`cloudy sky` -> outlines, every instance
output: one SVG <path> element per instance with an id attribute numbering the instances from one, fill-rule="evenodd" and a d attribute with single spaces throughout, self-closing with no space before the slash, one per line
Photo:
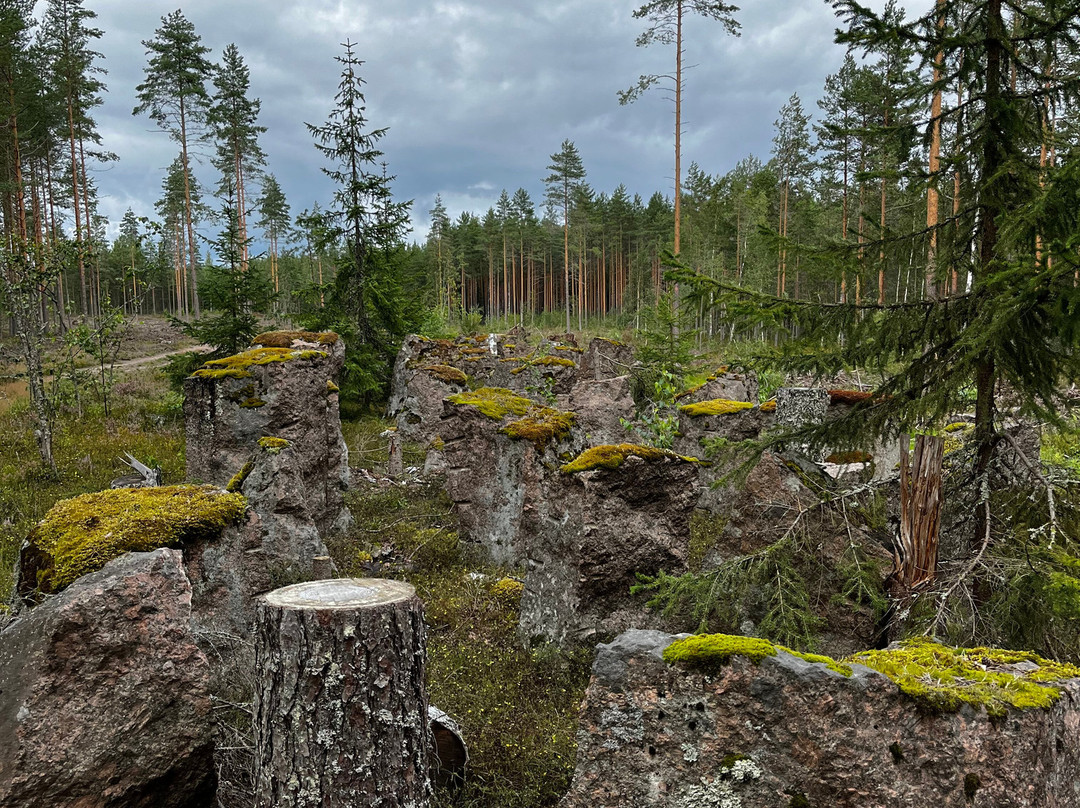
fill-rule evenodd
<path id="1" fill-rule="evenodd" d="M 413 199 L 414 238 L 423 238 L 435 194 L 440 194 L 453 217 L 465 210 L 483 213 L 504 189 L 526 188 L 539 204 L 549 158 L 566 138 L 578 145 L 593 189 L 610 192 L 620 183 L 646 198 L 656 190 L 671 195 L 673 109 L 667 94 L 655 89 L 632 106 L 620 107 L 615 92 L 631 85 L 640 74 L 673 71 L 673 46 L 634 46 L 643 24 L 631 17 L 638 0 L 190 0 L 181 7 L 217 60 L 226 44 L 236 43 L 251 70 L 252 93 L 261 99 L 267 169 L 280 179 L 294 214 L 318 201 L 325 204 L 332 191 L 304 123 L 323 123 L 331 107 L 339 73 L 333 58 L 349 38 L 362 60 L 371 125 L 390 127 L 383 144 L 398 199 Z M 695 161 L 710 174 L 723 174 L 749 153 L 768 159 L 777 110 L 796 91 L 812 112 L 826 76 L 839 68 L 844 50 L 831 42 L 837 22 L 826 0 L 741 0 L 742 37 L 729 37 L 717 22 L 691 17 L 686 32 L 687 73 L 684 97 L 684 164 Z M 108 92 L 96 115 L 105 146 L 121 159 L 96 171 L 103 213 L 115 224 L 129 206 L 139 215 L 152 215 L 164 172 L 178 148 L 146 118 L 131 115 L 146 61 L 143 44 L 176 5 L 149 0 L 85 0 L 98 15 Z M 215 181 L 205 145 L 197 174 L 208 187 Z M 869 5 L 880 10 L 885 0 L 870 0 Z"/>

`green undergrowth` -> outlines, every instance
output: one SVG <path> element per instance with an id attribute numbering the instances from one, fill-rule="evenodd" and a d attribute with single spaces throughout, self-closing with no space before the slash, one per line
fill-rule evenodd
<path id="1" fill-rule="evenodd" d="M 566 652 L 550 647 L 528 648 L 518 639 L 517 626 L 521 587 L 511 571 L 491 566 L 458 539 L 452 505 L 438 487 L 418 484 L 407 486 L 366 487 L 348 494 L 348 504 L 356 520 L 352 533 L 330 548 L 343 575 L 380 575 L 405 579 L 414 585 L 425 606 L 425 620 L 429 628 L 427 670 L 430 701 L 459 722 L 470 751 L 469 775 L 460 794 L 439 793 L 435 805 L 471 808 L 529 808 L 556 805 L 569 786 L 575 760 L 577 713 L 589 676 L 593 650 Z"/>
<path id="2" fill-rule="evenodd" d="M 935 714 L 955 712 L 966 704 L 977 709 L 984 708 L 991 717 L 1002 718 L 1009 709 L 1049 708 L 1062 694 L 1056 683 L 1080 677 L 1080 668 L 1048 660 L 1030 652 L 983 648 L 952 648 L 922 637 L 906 641 L 898 648 L 861 652 L 840 660 L 821 655 L 799 653 L 759 638 L 722 634 L 704 634 L 677 640 L 664 650 L 663 657 L 668 663 L 715 676 L 735 656 L 745 657 L 755 664 L 784 651 L 848 677 L 854 673 L 850 665 L 859 664 L 880 672 L 890 679 L 925 712 Z"/>
<path id="3" fill-rule="evenodd" d="M 823 536 L 844 529 L 837 516 L 823 507 L 806 514 L 796 526 L 786 529 L 781 525 L 762 525 L 762 530 L 779 531 L 779 537 L 758 550 L 717 560 L 710 554 L 723 542 L 727 519 L 698 512 L 691 519 L 690 571 L 676 576 L 660 570 L 656 575 L 640 575 L 631 592 L 647 597 L 647 606 L 661 613 L 672 627 L 683 631 L 736 633 L 750 620 L 756 635 L 806 652 L 817 648 L 831 612 L 855 612 L 861 624 L 874 626 L 889 607 L 883 584 L 887 571 L 879 559 L 870 557 L 859 543 L 851 539 L 827 558 L 822 549 Z"/>
<path id="4" fill-rule="evenodd" d="M 112 479 L 130 472 L 119 460 L 126 451 L 150 466 L 160 465 L 166 485 L 182 481 L 184 474 L 184 431 L 179 398 L 169 390 L 168 382 L 160 372 L 147 368 L 126 373 L 115 385 L 110 400 L 110 416 L 106 418 L 99 404 L 83 399 L 80 412 L 69 406 L 61 406 L 57 413 L 54 438 L 54 454 L 59 472 L 55 477 L 42 469 L 33 433 L 34 421 L 25 401 L 0 414 L 0 603 L 11 599 L 14 566 L 21 543 L 34 526 L 57 501 L 108 487 Z"/>

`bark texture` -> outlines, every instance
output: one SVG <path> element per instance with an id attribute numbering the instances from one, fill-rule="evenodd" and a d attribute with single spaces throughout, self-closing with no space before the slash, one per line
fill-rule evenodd
<path id="1" fill-rule="evenodd" d="M 907 435 L 903 436 L 901 446 L 900 506 L 901 510 L 900 537 L 896 567 L 899 583 L 910 589 L 933 579 L 936 572 L 942 499 L 942 478 L 944 439 L 940 436 L 921 434 L 915 438 L 914 460 L 910 460 Z"/>
<path id="2" fill-rule="evenodd" d="M 289 808 L 364 806 L 368 808 L 426 808 L 430 802 L 428 757 L 432 742 L 424 675 L 425 646 L 421 604 L 410 585 L 386 580 L 343 579 L 299 584 L 271 592 L 258 602 L 256 622 L 256 807 Z"/>

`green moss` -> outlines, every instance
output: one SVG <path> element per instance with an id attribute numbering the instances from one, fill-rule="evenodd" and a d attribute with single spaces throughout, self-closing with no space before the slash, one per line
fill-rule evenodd
<path id="1" fill-rule="evenodd" d="M 553 347 L 558 351 L 570 352 L 574 352 L 579 354 L 584 353 L 584 349 L 579 347 L 571 346 L 557 345 Z"/>
<path id="2" fill-rule="evenodd" d="M 529 367 L 576 367 L 576 363 L 573 360 L 561 357 L 549 355 L 544 355 L 526 361 L 519 367 L 512 370 L 511 373 L 516 375 L 522 372 Z"/>
<path id="3" fill-rule="evenodd" d="M 82 576 L 101 568 L 109 561 L 127 552 L 148 551 L 196 539 L 215 537 L 228 525 L 240 520 L 247 504 L 241 494 L 225 492 L 210 486 L 182 486 L 109 490 L 83 495 L 56 503 L 32 532 L 30 542 L 42 555 L 46 562 L 38 575 L 38 588 L 47 593 L 61 590 Z"/>
<path id="4" fill-rule="evenodd" d="M 238 403 L 241 408 L 258 408 L 264 406 L 267 403 L 263 400 L 256 397 L 250 397 Z"/>
<path id="5" fill-rule="evenodd" d="M 616 445 L 603 445 L 587 449 L 571 462 L 562 466 L 560 470 L 568 474 L 582 472 L 601 468 L 616 469 L 630 456 L 639 457 L 649 462 L 656 462 L 667 459 L 681 460 L 687 462 L 700 462 L 695 458 L 679 455 L 669 450 L 630 444 L 620 444 Z"/>
<path id="6" fill-rule="evenodd" d="M 811 663 L 823 664 L 831 670 L 849 678 L 853 672 L 849 665 L 827 656 L 800 652 L 762 639 L 735 635 L 717 634 L 703 634 L 676 641 L 665 650 L 663 656 L 667 662 L 706 672 L 714 672 L 734 656 L 745 656 L 756 664 L 768 656 L 775 656 L 778 651 L 783 651 Z"/>
<path id="7" fill-rule="evenodd" d="M 509 415 L 525 416 L 533 405 L 532 401 L 504 388 L 489 388 L 485 387 L 472 391 L 460 393 L 450 396 L 446 399 L 457 406 L 471 406 L 477 409 L 486 416 L 495 420 L 502 420 Z"/>
<path id="8" fill-rule="evenodd" d="M 260 333 L 252 341 L 252 345 L 260 345 L 266 348 L 291 348 L 295 340 L 311 344 L 334 345 L 339 339 L 338 334 L 331 332 L 317 332 L 293 330 L 284 330 Z"/>
<path id="9" fill-rule="evenodd" d="M 278 454 L 284 448 L 289 446 L 289 440 L 276 437 L 261 437 L 257 444 L 269 454 Z"/>
<path id="10" fill-rule="evenodd" d="M 459 351 L 464 356 L 475 356 L 479 357 L 490 352 L 487 348 L 464 348 Z"/>
<path id="11" fill-rule="evenodd" d="M 449 365 L 440 364 L 425 366 L 423 370 L 435 378 L 447 383 L 462 385 L 466 384 L 468 380 L 468 376 L 462 371 Z"/>
<path id="12" fill-rule="evenodd" d="M 254 467 L 253 461 L 247 461 L 244 465 L 229 481 L 226 487 L 227 492 L 236 492 L 240 490 L 244 482 Z"/>
<path id="13" fill-rule="evenodd" d="M 692 417 L 723 415 L 734 413 L 754 408 L 752 403 L 723 399 L 714 399 L 680 406 L 681 411 Z"/>
<path id="14" fill-rule="evenodd" d="M 787 808 L 811 808 L 811 804 L 803 792 L 798 792 L 791 795 L 791 798 Z"/>
<path id="15" fill-rule="evenodd" d="M 1030 652 L 983 648 L 961 649 L 941 645 L 926 638 L 906 641 L 899 650 L 867 651 L 848 658 L 843 661 L 861 664 L 883 673 L 895 682 L 902 691 L 930 713 L 955 712 L 964 704 L 985 708 L 992 717 L 1003 717 L 1008 709 L 1047 708 L 1057 701 L 1062 692 L 1053 683 L 1080 676 L 1080 668 L 1044 659 Z M 1029 671 L 1015 669 L 1016 663 L 1035 663 L 1038 667 Z"/>
<path id="16" fill-rule="evenodd" d="M 898 764 L 904 762 L 905 756 L 902 748 L 898 742 L 894 742 L 889 746 L 889 750 L 892 756 L 894 763 Z"/>
<path id="17" fill-rule="evenodd" d="M 552 408 L 536 406 L 523 418 L 512 422 L 500 430 L 514 439 L 531 441 L 542 453 L 552 441 L 559 442 L 568 436 L 575 422 L 575 413 L 561 411 Z"/>
<path id="18" fill-rule="evenodd" d="M 676 664 L 698 672 L 715 673 L 734 656 L 744 656 L 756 664 L 767 657 L 776 655 L 777 649 L 773 644 L 764 639 L 724 634 L 707 634 L 694 636 L 675 641 L 664 650 L 663 659 L 670 664 Z"/>
<path id="19" fill-rule="evenodd" d="M 846 677 L 852 676 L 853 672 L 852 668 L 848 665 L 837 661 L 830 657 L 818 654 L 800 652 L 783 646 L 778 645 L 777 648 L 783 650 L 792 655 L 811 663 L 825 664 L 827 668 Z"/>
<path id="20" fill-rule="evenodd" d="M 943 432 L 950 433 L 967 430 L 972 426 L 965 422 L 954 422 L 946 425 L 943 429 Z"/>
<path id="21" fill-rule="evenodd" d="M 690 535 L 688 546 L 687 563 L 689 570 L 693 572 L 699 572 L 711 551 L 719 542 L 727 525 L 729 518 L 727 514 L 717 515 L 703 509 L 696 509 L 691 516 L 689 529 Z"/>
<path id="22" fill-rule="evenodd" d="M 326 389 L 328 393 L 336 393 L 340 392 L 340 388 L 331 380 L 327 380 L 326 385 Z"/>
<path id="23" fill-rule="evenodd" d="M 729 753 L 722 758 L 719 765 L 720 769 L 732 769 L 737 762 L 745 760 L 751 760 L 752 758 L 747 755 L 739 753 Z"/>
<path id="24" fill-rule="evenodd" d="M 195 378 L 247 378 L 251 375 L 247 368 L 279 362 L 286 362 L 297 359 L 313 359 L 327 356 L 326 352 L 314 350 L 297 351 L 286 348 L 264 347 L 247 350 L 239 354 L 207 362 L 191 376 Z"/>

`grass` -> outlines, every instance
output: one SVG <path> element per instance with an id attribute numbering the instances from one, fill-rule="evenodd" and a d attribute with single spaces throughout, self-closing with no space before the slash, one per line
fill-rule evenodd
<path id="1" fill-rule="evenodd" d="M 555 805 L 568 788 L 575 760 L 577 712 L 589 674 L 593 651 L 564 652 L 548 647 L 533 649 L 524 646 L 517 634 L 520 587 L 506 577 L 511 571 L 490 566 L 458 540 L 452 506 L 438 487 L 422 485 L 369 487 L 351 493 L 347 501 L 356 519 L 354 532 L 331 549 L 344 574 L 361 576 L 382 575 L 407 579 L 415 586 L 424 603 L 428 634 L 428 676 L 430 701 L 459 721 L 471 755 L 469 775 L 460 794 L 440 793 L 437 804 L 481 808 L 525 808 Z"/>
<path id="2" fill-rule="evenodd" d="M 82 417 L 69 410 L 60 410 L 55 423 L 54 452 L 59 474 L 54 477 L 43 469 L 33 434 L 33 418 L 25 401 L 19 401 L 0 416 L 0 602 L 7 602 L 11 597 L 14 567 L 22 541 L 33 527 L 58 500 L 108 488 L 111 480 L 129 471 L 118 459 L 127 451 L 146 464 L 162 466 L 165 483 L 181 482 L 184 475 L 184 433 L 179 399 L 169 394 L 167 382 L 160 373 L 146 368 L 127 375 L 114 387 L 111 416 L 106 419 L 99 405 L 84 403 Z"/>

